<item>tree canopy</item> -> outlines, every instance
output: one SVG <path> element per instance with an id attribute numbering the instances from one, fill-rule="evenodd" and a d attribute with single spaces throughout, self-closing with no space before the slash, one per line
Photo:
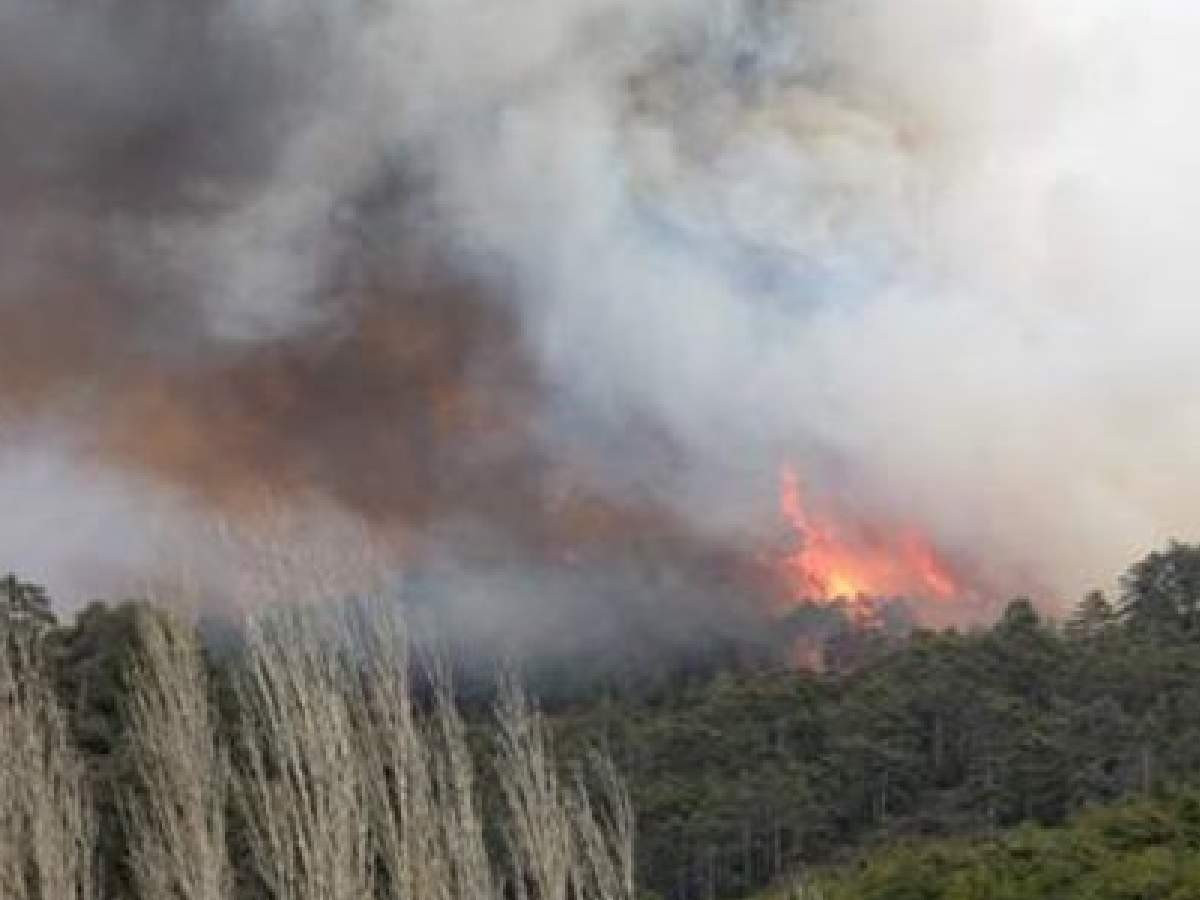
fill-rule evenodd
<path id="1" fill-rule="evenodd" d="M 626 778 L 637 810 L 638 880 L 648 897 L 689 900 L 744 896 L 792 873 L 846 861 L 867 847 L 895 847 L 865 861 L 861 877 L 842 872 L 830 883 L 831 897 L 1069 897 L 1073 894 L 979 894 L 977 885 L 1008 877 L 1016 892 L 1044 882 L 1039 862 L 1013 874 L 1014 854 L 1048 854 L 1047 871 L 1071 871 L 1110 852 L 1128 884 L 1190 885 L 1191 872 L 1171 861 L 1183 843 L 1146 841 L 1126 851 L 1112 850 L 1103 829 L 1179 819 L 1176 829 L 1192 829 L 1190 806 L 1147 800 L 1180 786 L 1200 786 L 1200 548 L 1176 543 L 1130 566 L 1115 603 L 1098 591 L 1086 595 L 1060 626 L 1024 597 L 1011 601 L 993 626 L 966 630 L 863 630 L 829 610 L 787 622 L 817 621 L 833 663 L 823 671 L 801 671 L 734 654 L 676 670 L 623 671 L 613 682 L 552 670 L 529 667 L 530 688 L 546 702 L 556 739 L 569 758 L 597 745 L 607 749 Z M 115 888 L 126 884 L 124 827 L 114 799 L 133 778 L 125 719 L 130 693 L 130 668 L 146 618 L 163 614 L 146 603 L 92 604 L 67 624 L 55 624 L 46 592 L 11 575 L 0 584 L 4 624 L 35 629 L 50 661 L 73 741 L 86 756 L 94 780 L 106 877 Z M 219 727 L 233 729 L 239 716 L 237 695 L 224 689 L 243 656 L 226 638 L 221 653 L 205 653 Z M 486 733 L 487 703 L 470 702 L 466 724 Z M 230 838 L 235 864 L 243 838 L 234 819 Z M 482 803 L 502 802 L 494 785 L 483 782 Z M 1124 801 L 1110 820 L 1088 810 Z M 1099 863 L 1087 878 L 1118 877 Z M 911 893 L 924 880 L 940 893 Z"/>

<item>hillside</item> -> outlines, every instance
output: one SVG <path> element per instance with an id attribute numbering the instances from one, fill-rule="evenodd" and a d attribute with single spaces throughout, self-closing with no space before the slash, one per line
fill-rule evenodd
<path id="1" fill-rule="evenodd" d="M 967 632 L 918 630 L 898 645 L 882 641 L 860 655 L 859 667 L 843 674 L 792 672 L 726 674 L 649 698 L 610 699 L 563 718 L 561 726 L 567 742 L 599 736 L 626 772 L 639 814 L 640 883 L 667 898 L 738 896 L 799 867 L 849 858 L 857 849 L 915 837 L 984 834 L 1026 822 L 1054 827 L 1089 806 L 1198 779 L 1200 772 L 1200 654 L 1196 654 L 1200 550 L 1177 546 L 1131 567 L 1116 607 L 1098 594 L 1089 595 L 1064 624 L 1043 620 L 1026 600 L 1013 601 L 995 626 Z"/>
<path id="2" fill-rule="evenodd" d="M 1067 826 L 1048 828 L 1028 824 L 991 838 L 906 841 L 863 857 L 851 865 L 821 873 L 790 891 L 792 897 L 826 900 L 1136 900 L 1192 900 L 1200 895 L 1200 795 L 1192 789 L 1178 794 L 1133 800 L 1080 813 Z M 761 900 L 783 900 L 790 895 L 786 888 Z"/>
<path id="3" fill-rule="evenodd" d="M 891 879 L 928 880 L 929 891 L 1008 865 L 1013 854 L 1029 856 L 1033 879 L 1074 836 L 1054 829 L 1085 810 L 1133 796 L 1162 796 L 1165 807 L 1131 805 L 1111 814 L 1087 813 L 1072 827 L 1089 829 L 1082 846 L 1093 846 L 1092 831 L 1118 827 L 1129 817 L 1180 819 L 1180 840 L 1190 840 L 1191 801 L 1169 799 L 1178 787 L 1200 781 L 1200 547 L 1175 545 L 1130 567 L 1118 603 L 1090 594 L 1064 624 L 1044 620 L 1028 600 L 1013 600 L 995 625 L 970 631 L 916 629 L 903 639 L 868 628 L 833 635 L 844 667 L 824 672 L 771 670 L 753 662 L 723 669 L 659 666 L 642 682 L 626 673 L 616 681 L 598 680 L 566 695 L 544 670 L 529 683 L 534 695 L 553 699 L 545 706 L 560 759 L 580 759 L 597 746 L 611 756 L 626 780 L 637 814 L 637 876 L 643 896 L 679 899 L 744 896 L 796 873 L 867 857 L 866 864 L 837 876 L 837 897 L 911 895 L 861 892 Z M 125 828 L 116 800 L 139 775 L 130 765 L 129 708 L 145 622 L 164 617 L 146 603 L 94 604 L 69 625 L 54 624 L 44 592 L 12 578 L 3 584 L 6 628 L 37 631 L 48 653 L 73 744 L 84 753 L 99 802 L 101 850 L 111 884 L 127 881 Z M 245 668 L 244 647 L 227 633 L 207 653 L 218 733 L 235 735 L 245 697 L 230 690 Z M 473 747 L 485 757 L 494 740 L 490 696 L 467 683 L 461 692 Z M 1174 877 L 1171 844 L 1127 861 Z M 485 811 L 504 803 L 498 784 L 486 776 L 478 782 Z M 990 837 L 1015 826 L 1029 826 L 996 844 Z M 427 688 L 415 683 L 420 708 Z M 229 841 L 239 841 L 235 819 Z"/>

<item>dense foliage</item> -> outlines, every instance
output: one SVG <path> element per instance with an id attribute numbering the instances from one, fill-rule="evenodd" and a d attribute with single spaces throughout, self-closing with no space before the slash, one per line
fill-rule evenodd
<path id="1" fill-rule="evenodd" d="M 1151 900 L 1190 900 L 1200 896 L 1200 795 L 1191 789 L 1172 797 L 1140 799 L 1079 814 L 1068 826 L 1053 828 L 1025 825 L 992 839 L 946 839 L 899 843 L 840 870 L 818 877 L 807 893 L 822 900 Z"/>
<path id="2" fill-rule="evenodd" d="M 1014 600 L 994 626 L 969 631 L 916 629 L 901 640 L 876 631 L 826 630 L 834 667 L 823 672 L 769 670 L 762 665 L 688 666 L 669 677 L 661 671 L 563 696 L 560 679 L 549 692 L 560 749 L 567 758 L 598 742 L 609 752 L 628 781 L 638 815 L 638 881 L 647 895 L 678 900 L 742 896 L 797 872 L 850 861 L 869 848 L 890 847 L 838 885 L 833 897 L 976 897 L 965 886 L 1024 854 L 1058 872 L 1084 872 L 1083 856 L 1109 853 L 1101 831 L 1128 821 L 1172 821 L 1170 841 L 1130 845 L 1128 863 L 1184 880 L 1172 854 L 1193 839 L 1195 799 L 1122 806 L 1112 813 L 1083 813 L 1093 807 L 1200 781 L 1200 547 L 1174 545 L 1131 566 L 1114 601 L 1093 592 L 1064 623 L 1046 622 L 1027 600 Z M 141 618 L 157 614 L 146 604 L 92 605 L 67 626 L 48 620 L 42 592 L 13 578 L 0 585 L 0 626 L 37 630 L 51 659 L 72 733 L 95 775 L 107 883 L 126 884 L 128 859 L 116 797 L 133 781 L 126 728 L 129 666 Z M 220 722 L 237 720 L 236 699 L 223 686 L 238 654 L 225 642 L 208 656 Z M 866 892 L 873 878 L 923 881 L 939 865 L 949 874 L 929 879 L 931 892 Z M 1083 814 L 1069 831 L 1047 830 Z M 1022 822 L 1030 826 L 990 842 Z M 1027 878 L 1042 878 L 1036 861 Z"/>
<path id="3" fill-rule="evenodd" d="M 565 740 L 601 734 L 628 777 L 639 814 L 641 884 L 667 898 L 738 896 L 804 866 L 846 858 L 852 849 L 916 835 L 986 834 L 1024 822 L 1057 826 L 1078 810 L 1174 784 L 1200 781 L 1200 639 L 1194 619 L 1200 598 L 1200 548 L 1175 545 L 1134 565 L 1123 581 L 1117 604 L 1091 593 L 1061 625 L 1043 620 L 1027 600 L 1013 601 L 995 626 L 970 632 L 917 630 L 899 644 L 878 641 L 849 673 L 732 673 L 646 697 L 610 698 L 563 719 Z"/>

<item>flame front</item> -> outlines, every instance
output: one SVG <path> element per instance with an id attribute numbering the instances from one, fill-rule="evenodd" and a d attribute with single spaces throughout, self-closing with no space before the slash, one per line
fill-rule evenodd
<path id="1" fill-rule="evenodd" d="M 805 504 L 797 474 L 791 467 L 784 467 L 781 479 L 780 507 L 782 516 L 795 535 L 796 545 L 783 559 L 780 567 L 793 600 L 823 601 L 844 601 L 852 615 L 860 619 L 873 619 L 879 599 L 902 596 L 946 601 L 961 594 L 960 586 L 949 568 L 926 538 L 913 528 L 904 528 L 892 534 L 866 534 L 844 529 L 835 520 L 818 518 Z"/>

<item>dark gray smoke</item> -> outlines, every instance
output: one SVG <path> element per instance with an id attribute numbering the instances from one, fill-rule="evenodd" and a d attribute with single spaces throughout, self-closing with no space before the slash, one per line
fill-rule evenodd
<path id="1" fill-rule="evenodd" d="M 693 600 L 713 566 L 749 586 L 753 560 L 779 536 L 775 494 L 780 465 L 794 465 L 822 508 L 863 528 L 918 527 L 982 596 L 1027 589 L 1073 596 L 1166 535 L 1192 536 L 1200 408 L 1189 388 L 1197 327 L 1191 245 L 1197 141 L 1189 106 L 1200 76 L 1191 51 L 1200 15 L 1171 0 L 1075 3 L 842 0 L 522 0 L 499 7 L 474 0 L 11 1 L 0 8 L 0 502 L 0 563 L 27 567 L 61 592 L 174 577 L 181 566 L 197 584 L 259 582 L 230 562 L 228 535 L 256 534 L 297 570 L 353 568 L 344 552 L 315 564 L 311 547 L 379 547 L 367 569 L 438 569 L 462 597 L 493 596 L 459 606 L 490 622 L 534 612 L 555 597 L 575 611 L 614 592 L 670 598 L 670 611 L 726 604 Z"/>

